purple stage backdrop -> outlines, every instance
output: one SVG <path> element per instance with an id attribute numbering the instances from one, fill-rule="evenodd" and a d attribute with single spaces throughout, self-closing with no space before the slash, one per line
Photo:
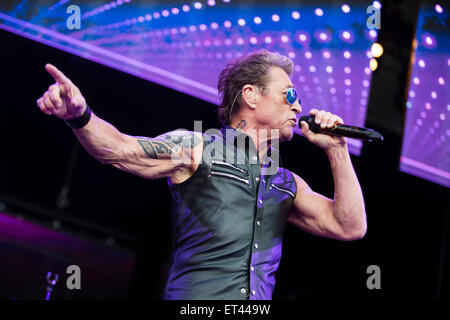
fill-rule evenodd
<path id="1" fill-rule="evenodd" d="M 262 48 L 279 52 L 292 58 L 296 65 L 292 79 L 302 99 L 303 115 L 313 108 L 325 109 L 342 117 L 346 123 L 364 127 L 371 77 L 369 65 L 371 44 L 376 40 L 377 30 L 368 28 L 367 21 L 370 15 L 366 11 L 371 1 L 310 1 L 238 1 L 234 0 L 182 1 L 153 1 L 119 0 L 112 1 L 84 0 L 38 1 L 18 0 L 0 2 L 0 28 L 132 74 L 217 104 L 219 100 L 216 87 L 218 75 L 227 62 Z M 350 152 L 359 155 L 362 143 L 349 138 Z M 76 25 L 76 16 L 79 11 L 80 25 Z"/>
<path id="2" fill-rule="evenodd" d="M 448 8 L 440 5 L 433 1 L 426 1 L 421 6 L 417 28 L 412 71 L 409 87 L 404 135 L 400 168 L 401 170 L 446 186 L 450 187 L 450 98 L 448 85 L 450 70 L 450 30 Z"/>

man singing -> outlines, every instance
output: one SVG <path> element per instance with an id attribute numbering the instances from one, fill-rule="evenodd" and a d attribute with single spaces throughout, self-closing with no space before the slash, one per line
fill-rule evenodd
<path id="1" fill-rule="evenodd" d="M 345 138 L 313 133 L 306 122 L 301 123 L 302 134 L 311 142 L 323 149 L 329 158 L 335 185 L 334 200 L 313 191 L 303 179 L 294 173 L 279 166 L 276 142 L 291 140 L 298 115 L 302 111 L 296 91 L 289 77 L 293 69 L 293 61 L 281 55 L 262 50 L 228 64 L 219 76 L 218 89 L 222 100 L 217 113 L 223 125 L 221 130 L 211 134 L 181 130 L 166 133 L 154 138 L 134 137 L 120 132 L 112 125 L 96 116 L 90 109 L 80 91 L 67 77 L 54 66 L 47 64 L 46 69 L 56 81 L 36 103 L 43 112 L 65 120 L 86 150 L 103 164 L 111 164 L 120 169 L 148 179 L 167 178 L 172 197 L 172 224 L 173 244 L 169 274 L 165 290 L 165 299 L 271 299 L 275 283 L 275 276 L 281 257 L 282 240 L 286 221 L 312 234 L 345 241 L 361 239 L 367 228 L 363 195 L 352 165 Z M 331 127 L 337 122 L 344 123 L 341 118 L 326 111 L 313 109 L 309 113 L 322 128 Z"/>

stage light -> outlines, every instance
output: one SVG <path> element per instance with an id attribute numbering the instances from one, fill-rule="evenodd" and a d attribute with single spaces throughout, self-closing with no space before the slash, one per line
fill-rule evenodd
<path id="1" fill-rule="evenodd" d="M 238 18 L 238 23 L 240 26 L 244 26 L 246 23 L 246 21 L 244 19 L 240 18 L 239 20 Z"/>
<path id="2" fill-rule="evenodd" d="M 371 47 L 371 52 L 373 56 L 373 57 L 378 58 L 383 54 L 383 46 L 381 44 L 377 43 L 373 43 Z"/>
<path id="3" fill-rule="evenodd" d="M 371 71 L 375 71 L 376 70 L 378 66 L 378 61 L 377 63 L 376 58 L 375 60 L 374 58 L 370 60 L 370 69 Z"/>
<path id="4" fill-rule="evenodd" d="M 424 60 L 421 59 L 418 61 L 418 65 L 422 68 L 424 68 L 426 65 Z"/>
<path id="5" fill-rule="evenodd" d="M 440 78 L 439 76 L 438 81 L 440 85 L 444 85 L 445 83 L 444 79 L 441 77 Z"/>
<path id="6" fill-rule="evenodd" d="M 230 28 L 231 26 L 231 22 L 229 21 L 225 21 L 224 24 L 225 29 L 226 28 Z"/>
<path id="7" fill-rule="evenodd" d="M 331 33 L 327 30 L 323 30 L 323 29 L 321 30 L 316 30 L 314 34 L 314 35 L 318 42 L 323 43 L 329 43 L 332 39 Z"/>
<path id="8" fill-rule="evenodd" d="M 417 85 L 420 84 L 420 79 L 418 77 L 414 77 L 413 79 L 413 83 Z"/>
<path id="9" fill-rule="evenodd" d="M 343 4 L 341 7 L 341 9 L 344 13 L 348 13 L 350 12 L 350 8 L 347 4 Z"/>
<path id="10" fill-rule="evenodd" d="M 316 8 L 315 10 L 315 14 L 320 17 L 323 16 L 323 10 L 320 8 Z"/>
<path id="11" fill-rule="evenodd" d="M 297 11 L 293 11 L 291 15 L 293 19 L 298 20 L 300 17 L 300 13 Z"/>
<path id="12" fill-rule="evenodd" d="M 177 15 L 179 13 L 179 9 L 177 8 L 172 8 L 171 12 L 172 12 L 173 15 Z"/>
<path id="13" fill-rule="evenodd" d="M 199 2 L 195 2 L 194 4 L 194 8 L 197 9 L 197 10 L 202 8 L 202 4 Z"/>
<path id="14" fill-rule="evenodd" d="M 422 43 L 426 48 L 430 49 L 434 49 L 437 45 L 437 41 L 433 35 L 429 33 L 424 32 L 421 37 L 422 41 Z"/>
<path id="15" fill-rule="evenodd" d="M 443 8 L 438 4 L 436 4 L 435 7 L 436 12 L 438 13 L 442 13 L 443 12 Z"/>
<path id="16" fill-rule="evenodd" d="M 297 39 L 301 42 L 308 42 L 309 40 L 309 38 L 308 34 L 302 31 L 297 34 Z"/>
<path id="17" fill-rule="evenodd" d="M 273 15 L 272 16 L 272 20 L 275 22 L 279 22 L 280 20 L 280 19 L 279 15 L 275 14 Z"/>
<path id="18" fill-rule="evenodd" d="M 261 18 L 257 16 L 258 17 L 253 18 L 255 19 L 253 20 L 255 24 L 261 24 L 262 20 Z"/>
<path id="19" fill-rule="evenodd" d="M 190 9 L 189 5 L 184 5 L 183 4 L 182 9 L 184 12 L 189 12 L 190 10 Z"/>
<path id="20" fill-rule="evenodd" d="M 382 6 L 380 2 L 378 1 L 374 1 L 373 4 L 374 8 L 378 10 L 380 10 Z"/>
<path id="21" fill-rule="evenodd" d="M 352 43 L 354 39 L 353 33 L 352 32 L 348 30 L 344 30 L 339 33 L 339 38 L 340 36 L 341 40 L 347 43 Z"/>

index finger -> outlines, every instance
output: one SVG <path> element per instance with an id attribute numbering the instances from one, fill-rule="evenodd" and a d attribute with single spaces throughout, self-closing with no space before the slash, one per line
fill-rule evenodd
<path id="1" fill-rule="evenodd" d="M 45 66 L 45 68 L 47 71 L 55 80 L 57 82 L 60 84 L 70 83 L 70 79 L 69 79 L 60 71 L 54 66 L 51 64 L 47 63 Z"/>

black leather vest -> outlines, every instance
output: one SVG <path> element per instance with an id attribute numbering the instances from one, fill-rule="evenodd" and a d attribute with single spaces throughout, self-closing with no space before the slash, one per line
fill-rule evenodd
<path id="1" fill-rule="evenodd" d="M 173 244 L 170 269 L 165 291 L 165 299 L 229 299 L 233 300 L 246 299 L 271 299 L 275 283 L 275 274 L 281 258 L 282 240 L 286 221 L 293 204 L 297 189 L 295 180 L 291 172 L 276 165 L 269 157 L 265 157 L 261 166 L 254 143 L 248 136 L 227 126 L 215 135 L 203 134 L 204 149 L 201 163 L 192 177 L 180 184 L 171 184 L 168 178 L 169 186 L 172 196 L 172 222 Z M 245 136 L 249 141 L 247 148 L 238 148 L 235 139 L 228 143 L 226 137 L 228 130 L 233 130 L 234 134 Z M 265 174 L 269 167 L 274 169 L 272 175 Z M 212 142 L 224 148 L 210 148 Z M 235 154 L 234 160 L 228 160 L 226 155 Z"/>

